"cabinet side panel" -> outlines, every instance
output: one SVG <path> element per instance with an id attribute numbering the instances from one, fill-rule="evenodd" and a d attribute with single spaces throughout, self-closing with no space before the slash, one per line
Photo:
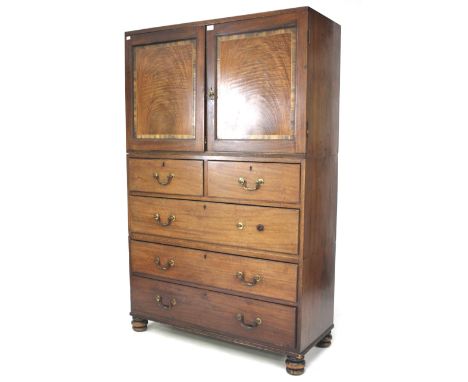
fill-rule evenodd
<path id="1" fill-rule="evenodd" d="M 337 169 L 339 106 L 340 37 L 340 26 L 315 11 L 309 10 L 309 24 L 310 42 L 308 54 L 308 87 L 307 114 L 309 130 L 305 176 L 304 237 L 300 318 L 299 348 L 302 351 L 317 340 L 333 323 L 336 225 L 337 190 Z"/>
<path id="2" fill-rule="evenodd" d="M 336 225 L 337 189 L 337 156 L 329 156 L 321 158 L 308 159 L 306 165 L 307 180 L 306 185 L 306 204 L 304 226 L 304 245 L 302 275 L 301 322 L 300 347 L 301 351 L 316 340 L 323 332 L 333 324 L 334 296 L 335 252 Z"/>
<path id="3" fill-rule="evenodd" d="M 309 36 L 310 42 L 308 52 L 308 83 L 307 116 L 309 128 L 309 134 L 307 146 L 307 155 L 316 157 L 330 155 L 337 155 L 338 151 L 339 100 L 340 76 L 340 26 L 318 13 L 311 10 L 309 14 Z"/>

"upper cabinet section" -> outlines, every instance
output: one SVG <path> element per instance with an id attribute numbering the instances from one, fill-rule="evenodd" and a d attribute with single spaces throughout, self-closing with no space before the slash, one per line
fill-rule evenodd
<path id="1" fill-rule="evenodd" d="M 213 151 L 241 151 L 298 153 L 305 152 L 305 135 L 306 131 L 305 110 L 307 32 L 307 16 L 301 18 L 301 13 L 290 13 L 277 16 L 215 24 L 212 31 L 207 31 L 207 102 L 208 150 Z"/>
<path id="2" fill-rule="evenodd" d="M 308 8 L 294 9 L 158 28 L 127 33 L 126 38 L 127 150 L 188 151 L 278 153 L 293 154 L 306 152 L 307 119 L 306 114 L 311 83 L 307 72 L 311 70 L 310 54 L 311 14 Z M 322 36 L 320 27 L 314 38 L 321 42 Z"/>
<path id="3" fill-rule="evenodd" d="M 126 44 L 127 129 L 127 146 L 129 150 L 141 149 L 145 150 L 204 151 L 204 85 L 205 27 L 188 27 L 143 34 L 127 37 Z"/>

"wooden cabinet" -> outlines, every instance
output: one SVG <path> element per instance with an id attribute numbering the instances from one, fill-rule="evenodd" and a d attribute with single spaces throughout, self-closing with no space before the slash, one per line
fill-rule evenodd
<path id="1" fill-rule="evenodd" d="M 337 175 L 340 26 L 308 7 L 126 32 L 126 78 L 128 194 L 132 327 L 137 331 L 145 331 L 149 320 L 166 323 L 187 331 L 286 355 L 286 370 L 295 376 L 304 372 L 304 354 L 313 346 L 330 347 L 333 313 Z"/>

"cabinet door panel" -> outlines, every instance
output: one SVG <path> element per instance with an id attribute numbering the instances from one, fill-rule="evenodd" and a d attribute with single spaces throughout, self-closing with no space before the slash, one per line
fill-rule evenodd
<path id="1" fill-rule="evenodd" d="M 133 36 L 127 42 L 127 107 L 128 149 L 168 150 L 187 150 L 202 151 L 204 147 L 204 132 L 203 128 L 204 100 L 203 92 L 204 80 L 204 30 L 200 27 L 163 31 Z"/>
<path id="2" fill-rule="evenodd" d="M 221 140 L 230 139 L 284 139 L 289 140 L 294 138 L 295 100 L 295 92 L 296 28 L 283 28 L 270 31 L 237 34 L 217 37 L 217 94 L 218 98 L 217 109 L 217 126 L 216 137 Z"/>
<path id="3" fill-rule="evenodd" d="M 306 87 L 305 56 L 307 40 L 307 18 L 297 12 L 279 16 L 215 25 L 213 31 L 207 32 L 207 76 L 208 100 L 207 99 L 209 149 L 217 151 L 301 152 L 305 152 L 305 103 L 304 96 Z"/>

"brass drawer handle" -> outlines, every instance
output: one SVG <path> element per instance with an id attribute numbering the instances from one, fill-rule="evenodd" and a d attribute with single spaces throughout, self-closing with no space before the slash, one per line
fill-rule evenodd
<path id="1" fill-rule="evenodd" d="M 240 177 L 238 180 L 239 185 L 245 190 L 250 191 L 255 191 L 259 189 L 264 182 L 264 179 L 258 177 L 255 183 L 255 188 L 249 188 L 247 185 L 247 181 L 244 177 Z"/>
<path id="2" fill-rule="evenodd" d="M 249 281 L 246 281 L 245 277 L 244 272 L 239 271 L 236 275 L 237 279 L 241 281 L 244 285 L 249 286 L 254 286 L 258 284 L 261 280 L 262 279 L 260 275 L 255 275 L 250 283 Z"/>
<path id="3" fill-rule="evenodd" d="M 236 226 L 239 230 L 243 230 L 245 228 L 245 224 L 241 222 L 238 222 L 236 225 Z"/>
<path id="4" fill-rule="evenodd" d="M 161 221 L 161 218 L 159 213 L 156 213 L 154 216 L 155 221 L 161 226 L 163 226 L 163 227 L 171 225 L 171 223 L 175 221 L 176 219 L 175 215 L 171 214 L 168 218 L 167 222 L 165 223 Z"/>
<path id="5" fill-rule="evenodd" d="M 166 177 L 166 181 L 162 181 L 162 183 L 160 179 L 159 172 L 158 174 L 157 172 L 153 174 L 154 179 L 161 185 L 164 186 L 169 185 L 174 177 L 175 177 L 175 174 L 171 173 Z"/>
<path id="6" fill-rule="evenodd" d="M 245 323 L 244 319 L 244 315 L 241 313 L 237 313 L 236 318 L 239 322 L 240 320 L 240 325 L 244 328 L 248 330 L 255 328 L 261 325 L 262 323 L 262 321 L 260 317 L 257 317 L 254 322 L 253 324 L 249 324 Z"/>
<path id="7" fill-rule="evenodd" d="M 161 257 L 157 256 L 154 261 L 156 265 L 160 269 L 164 271 L 166 271 L 170 269 L 171 267 L 175 266 L 175 260 L 173 259 L 168 260 L 165 265 L 161 265 L 160 258 Z"/>
<path id="8" fill-rule="evenodd" d="M 167 305 L 162 302 L 162 298 L 160 295 L 156 295 L 158 296 L 155 296 L 155 300 L 160 307 L 166 310 L 169 310 L 173 308 L 176 304 L 176 299 L 174 298 L 171 299 L 169 303 Z"/>

